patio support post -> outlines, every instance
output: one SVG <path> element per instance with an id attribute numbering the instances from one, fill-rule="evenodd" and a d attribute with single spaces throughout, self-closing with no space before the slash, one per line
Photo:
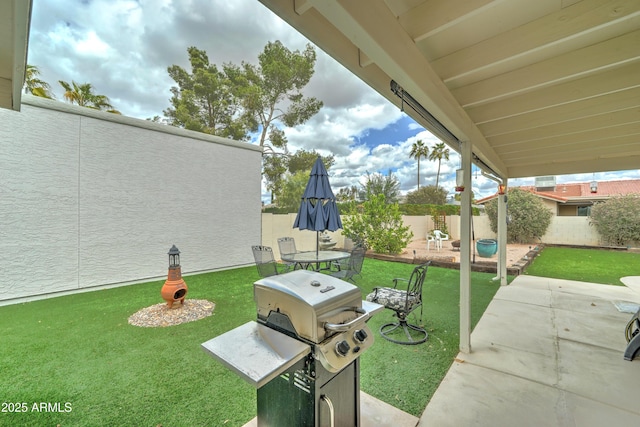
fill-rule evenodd
<path id="1" fill-rule="evenodd" d="M 472 145 L 470 141 L 461 142 L 460 154 L 462 158 L 462 163 L 464 186 L 464 190 L 461 194 L 460 225 L 460 343 L 459 348 L 462 353 L 471 353 L 470 335 L 471 333 L 470 294 L 471 250 L 472 239 L 471 230 L 471 198 L 472 188 L 471 183 Z"/>
<path id="2" fill-rule="evenodd" d="M 498 228 L 497 232 L 498 234 L 498 263 L 497 275 L 500 280 L 500 286 L 507 286 L 507 250 L 506 246 L 507 242 L 507 224 L 506 220 L 507 214 L 507 197 L 506 190 L 504 195 L 498 195 L 498 216 L 497 220 Z M 506 184 L 507 180 L 503 178 L 503 182 Z"/>

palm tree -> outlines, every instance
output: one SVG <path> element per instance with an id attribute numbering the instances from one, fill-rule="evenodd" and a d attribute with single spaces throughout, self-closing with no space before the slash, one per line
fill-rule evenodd
<path id="1" fill-rule="evenodd" d="M 70 84 L 61 80 L 59 82 L 65 91 L 63 95 L 64 99 L 70 103 L 89 108 L 106 111 L 112 113 L 121 114 L 119 111 L 115 110 L 107 96 L 103 95 L 94 94 L 92 85 L 90 83 L 78 84 L 74 81 Z"/>
<path id="2" fill-rule="evenodd" d="M 25 83 L 24 88 L 25 94 L 30 93 L 36 96 L 52 99 L 55 97 L 51 91 L 51 87 L 46 81 L 39 79 L 40 72 L 37 66 L 27 64 L 25 74 Z"/>
<path id="3" fill-rule="evenodd" d="M 422 140 L 418 140 L 413 143 L 410 154 L 410 158 L 416 158 L 418 162 L 418 169 L 417 178 L 418 188 L 419 190 L 420 174 L 419 176 L 420 168 L 420 157 L 425 157 L 426 158 L 429 154 L 429 147 L 424 144 Z"/>
<path id="4" fill-rule="evenodd" d="M 433 161 L 436 160 L 438 161 L 438 166 L 436 184 L 437 189 L 439 182 L 439 177 L 441 162 L 443 158 L 448 161 L 450 152 L 449 148 L 446 147 L 445 143 L 441 142 L 435 145 L 429 155 L 429 160 Z"/>

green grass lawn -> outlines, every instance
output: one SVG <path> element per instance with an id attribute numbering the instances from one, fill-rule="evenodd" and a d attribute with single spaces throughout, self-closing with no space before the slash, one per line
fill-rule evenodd
<path id="1" fill-rule="evenodd" d="M 213 316 L 194 322 L 163 328 L 141 328 L 127 324 L 128 317 L 140 309 L 160 302 L 160 281 L 0 307 L 0 322 L 3 334 L 0 349 L 1 396 L 4 403 L 13 403 L 27 412 L 0 412 L 0 426 L 241 426 L 256 415 L 256 390 L 202 350 L 199 344 L 256 318 L 252 284 L 258 278 L 255 266 L 225 271 L 185 277 L 189 290 L 187 298 L 210 300 L 216 304 Z M 428 342 L 417 346 L 402 346 L 388 342 L 378 335 L 378 326 L 392 318 L 388 309 L 377 315 L 369 322 L 377 341 L 361 358 L 361 390 L 416 416 L 421 414 L 458 352 L 459 271 L 430 267 L 424 287 L 424 322 L 430 334 Z M 390 285 L 393 277 L 409 277 L 413 265 L 366 259 L 362 276 L 356 279 L 365 296 L 374 286 Z M 493 274 L 472 273 L 472 316 L 474 326 L 499 287 L 492 279 Z M 37 412 L 41 402 L 49 403 L 54 412 Z M 5 405 L 4 410 L 17 407 Z"/>
<path id="2" fill-rule="evenodd" d="M 527 269 L 525 274 L 543 277 L 557 278 L 613 285 L 622 285 L 620 278 L 627 276 L 640 276 L 640 253 L 615 250 L 593 249 L 583 249 L 559 247 L 546 247 L 534 260 Z"/>

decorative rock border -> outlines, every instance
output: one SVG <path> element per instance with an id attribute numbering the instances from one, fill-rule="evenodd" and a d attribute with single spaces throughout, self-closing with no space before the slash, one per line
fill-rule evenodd
<path id="1" fill-rule="evenodd" d="M 129 317 L 128 323 L 134 326 L 145 327 L 162 327 L 178 325 L 184 323 L 196 321 L 211 316 L 216 305 L 208 300 L 186 299 L 183 304 L 176 304 L 170 309 L 166 303 L 160 303 L 140 310 Z"/>

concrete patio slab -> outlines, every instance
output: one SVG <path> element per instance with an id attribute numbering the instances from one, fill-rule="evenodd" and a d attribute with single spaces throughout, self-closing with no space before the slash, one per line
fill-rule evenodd
<path id="1" fill-rule="evenodd" d="M 545 279 L 551 291 L 585 295 L 597 297 L 608 300 L 619 299 L 629 299 L 633 301 L 638 301 L 640 297 L 638 293 L 626 286 L 622 286 L 606 285 L 558 279 L 549 279 Z"/>
<path id="2" fill-rule="evenodd" d="M 638 414 L 625 411 L 624 408 L 615 407 L 569 393 L 563 392 L 564 401 L 560 404 L 564 405 L 565 418 L 560 426 L 594 427 L 611 426 L 633 426 L 638 424 Z"/>
<path id="3" fill-rule="evenodd" d="M 440 427 L 505 426 L 558 426 L 558 415 L 555 409 L 561 399 L 561 391 L 514 375 L 506 375 L 502 372 L 469 363 L 459 363 L 455 362 L 428 405 L 417 426 L 425 427 L 436 426 Z"/>
<path id="4" fill-rule="evenodd" d="M 539 305 L 543 307 L 551 307 L 551 293 L 544 292 L 540 292 L 535 288 L 516 288 L 509 286 L 503 288 L 499 296 L 495 295 L 494 299 L 531 304 Z"/>
<path id="5" fill-rule="evenodd" d="M 640 359 L 630 362 L 623 359 L 624 346 L 619 350 L 607 349 L 573 341 L 559 340 L 559 364 L 560 378 L 557 387 L 572 393 L 612 407 L 623 409 L 638 416 L 638 422 L 633 425 L 640 425 L 640 407 L 638 403 L 637 389 L 640 382 Z M 616 422 L 611 425 L 623 425 Z"/>
<path id="6" fill-rule="evenodd" d="M 614 302 L 610 299 L 605 299 L 598 296 L 563 292 L 553 292 L 552 295 L 554 309 L 559 310 L 565 310 L 588 316 L 599 315 L 607 315 L 612 313 L 611 308 Z M 622 317 L 630 317 L 625 315 Z"/>
<path id="7" fill-rule="evenodd" d="M 636 391 L 640 382 L 640 360 L 626 361 L 622 357 L 626 346 L 624 331 L 631 314 L 618 311 L 614 301 L 629 301 L 637 303 L 640 293 L 625 286 L 612 286 L 520 275 L 509 286 L 500 288 L 471 335 L 472 353 L 460 353 L 422 415 L 418 426 L 587 426 L 640 425 L 640 407 L 637 403 Z M 640 288 L 640 279 L 629 279 L 634 283 Z"/>
<path id="8" fill-rule="evenodd" d="M 615 351 L 623 353 L 626 346 L 626 342 L 624 332 L 624 327 L 630 318 L 631 314 L 621 313 L 614 309 L 616 313 L 596 315 L 599 307 L 607 308 L 611 311 L 611 303 L 594 306 L 593 314 L 563 309 L 554 311 L 555 323 L 557 330 L 558 339 L 583 343 L 587 345 L 611 349 Z"/>
<path id="9" fill-rule="evenodd" d="M 552 334 L 554 326 L 551 319 L 551 308 L 539 306 L 534 304 L 526 304 L 498 299 L 494 299 L 489 305 L 481 319 L 476 326 L 472 335 L 472 346 L 476 343 L 499 344 L 508 347 L 546 355 L 553 351 L 554 343 Z"/>
<path id="10" fill-rule="evenodd" d="M 491 343 L 472 341 L 473 352 L 468 354 L 460 353 L 456 359 L 456 363 L 467 363 L 506 373 L 510 375 L 527 378 L 542 384 L 553 385 L 558 383 L 557 361 L 550 350 L 537 352 L 533 352 L 495 343 Z"/>
<path id="11" fill-rule="evenodd" d="M 635 292 L 640 295 L 640 276 L 627 276 L 629 277 L 624 277 L 620 279 L 625 285 L 627 287 Z"/>

